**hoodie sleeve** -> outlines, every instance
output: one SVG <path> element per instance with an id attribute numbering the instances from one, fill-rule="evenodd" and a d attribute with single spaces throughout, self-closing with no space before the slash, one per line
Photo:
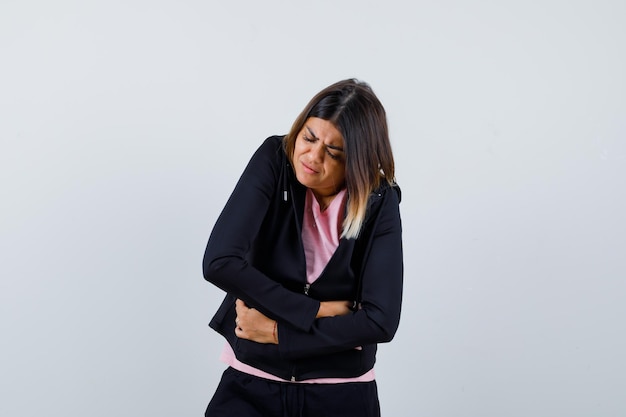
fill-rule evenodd
<path id="1" fill-rule="evenodd" d="M 267 316 L 301 331 L 308 332 L 313 324 L 320 305 L 319 301 L 287 289 L 246 262 L 246 256 L 261 226 L 280 181 L 282 143 L 279 137 L 273 137 L 266 140 L 253 155 L 219 217 L 211 233 L 203 259 L 203 274 L 205 279 L 225 291 L 253 306 Z"/>

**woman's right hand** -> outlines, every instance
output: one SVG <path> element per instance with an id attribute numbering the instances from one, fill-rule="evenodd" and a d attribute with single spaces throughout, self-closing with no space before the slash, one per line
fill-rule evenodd
<path id="1" fill-rule="evenodd" d="M 319 309 L 316 318 L 329 317 L 344 315 L 350 314 L 352 312 L 351 307 L 353 303 L 349 301 L 321 301 Z"/>

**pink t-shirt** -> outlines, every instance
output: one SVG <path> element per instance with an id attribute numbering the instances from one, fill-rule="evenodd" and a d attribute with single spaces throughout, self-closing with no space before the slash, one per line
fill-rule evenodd
<path id="1" fill-rule="evenodd" d="M 339 192 L 331 202 L 326 210 L 322 211 L 312 191 L 308 189 L 306 195 L 303 223 L 302 237 L 307 267 L 307 281 L 310 285 L 320 276 L 339 244 L 340 236 L 344 214 L 346 194 L 346 189 Z M 221 361 L 238 370 L 252 375 L 280 382 L 290 382 L 245 364 L 237 360 L 231 346 L 226 343 L 220 357 Z M 299 381 L 301 383 L 324 383 L 369 382 L 375 379 L 374 368 L 366 373 L 356 378 L 322 378 Z"/>

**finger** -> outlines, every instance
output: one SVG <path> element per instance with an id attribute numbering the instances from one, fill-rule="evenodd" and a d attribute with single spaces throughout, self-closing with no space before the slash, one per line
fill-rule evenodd
<path id="1" fill-rule="evenodd" d="M 242 328 L 238 326 L 235 329 L 235 333 L 238 338 L 244 338 L 244 332 Z"/>
<path id="2" fill-rule="evenodd" d="M 245 308 L 245 304 L 242 301 L 238 299 L 236 302 L 236 312 L 238 316 L 242 315 L 243 312 Z"/>
<path id="3" fill-rule="evenodd" d="M 243 307 L 250 308 L 245 301 L 241 299 L 237 299 L 236 302 L 237 303 Z"/>

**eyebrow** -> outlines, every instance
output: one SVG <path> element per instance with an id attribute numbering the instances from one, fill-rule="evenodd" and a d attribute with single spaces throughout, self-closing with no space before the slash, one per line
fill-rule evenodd
<path id="1" fill-rule="evenodd" d="M 331 149 L 343 152 L 344 150 L 343 148 L 335 145 L 329 144 L 325 144 L 325 146 Z M 309 126 L 305 126 L 308 131 L 313 138 L 317 140 L 320 140 L 315 134 Z"/>

